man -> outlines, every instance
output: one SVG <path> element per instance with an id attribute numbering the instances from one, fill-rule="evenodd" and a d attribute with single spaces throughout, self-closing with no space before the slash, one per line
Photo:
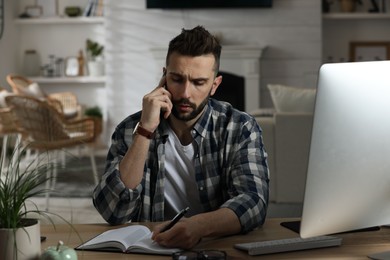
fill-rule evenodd
<path id="1" fill-rule="evenodd" d="M 268 201 L 269 175 L 260 129 L 254 118 L 233 108 L 230 104 L 210 98 L 216 91 L 222 80 L 218 74 L 221 47 L 216 39 L 200 25 L 190 30 L 184 30 L 170 42 L 162 78 L 157 87 L 143 98 L 142 111 L 128 117 L 118 125 L 112 136 L 112 144 L 108 153 L 106 169 L 101 181 L 94 191 L 94 205 L 109 224 L 120 224 L 129 221 L 162 221 L 170 219 L 183 208 L 190 207 L 188 214 L 167 231 L 161 232 L 168 222 L 158 225 L 153 231 L 152 239 L 161 245 L 169 247 L 191 248 L 203 237 L 228 235 L 249 231 L 264 223 Z"/>

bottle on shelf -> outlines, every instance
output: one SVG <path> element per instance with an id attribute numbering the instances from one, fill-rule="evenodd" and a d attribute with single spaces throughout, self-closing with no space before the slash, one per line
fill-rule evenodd
<path id="1" fill-rule="evenodd" d="M 86 74 L 84 73 L 85 59 L 83 53 L 83 51 L 81 50 L 79 51 L 78 60 L 79 69 L 78 72 L 79 70 L 78 76 L 83 76 Z"/>
<path id="2" fill-rule="evenodd" d="M 64 59 L 62 58 L 56 58 L 55 61 L 55 76 L 58 77 L 62 77 L 63 75 L 64 69 L 63 67 L 64 63 Z"/>

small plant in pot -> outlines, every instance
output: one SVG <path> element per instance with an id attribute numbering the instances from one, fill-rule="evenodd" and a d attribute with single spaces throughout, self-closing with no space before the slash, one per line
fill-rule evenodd
<path id="1" fill-rule="evenodd" d="M 100 76 L 104 75 L 104 67 L 103 56 L 104 46 L 95 41 L 91 40 L 92 39 L 87 39 L 86 42 L 86 50 L 88 63 L 88 67 L 89 75 L 92 76 Z"/>
<path id="2" fill-rule="evenodd" d="M 85 116 L 100 118 L 100 120 L 103 116 L 101 109 L 99 106 L 92 106 L 94 107 L 89 107 L 85 109 L 85 113 L 84 111 Z"/>
<path id="3" fill-rule="evenodd" d="M 92 106 L 94 107 L 89 107 L 85 109 L 84 114 L 85 116 L 93 118 L 95 122 L 95 136 L 96 136 L 102 132 L 102 123 L 103 115 L 100 107 L 98 106 Z"/>
<path id="4" fill-rule="evenodd" d="M 48 167 L 53 167 L 49 160 L 49 156 L 45 154 L 40 154 L 33 162 L 23 164 L 22 161 L 26 148 L 14 149 L 7 165 L 1 165 L 5 163 L 1 157 L 0 163 L 1 174 L 0 183 L 0 259 L 9 260 L 38 259 L 41 254 L 40 228 L 39 217 L 47 218 L 51 223 L 52 221 L 49 215 L 54 215 L 59 217 L 63 220 L 68 223 L 66 220 L 56 214 L 43 210 L 39 210 L 37 206 L 31 200 L 32 197 L 43 195 L 49 191 L 44 184 L 53 177 L 47 175 Z M 31 203 L 32 205 L 29 210 L 27 203 Z M 2 157 L 6 155 L 2 154 Z"/>

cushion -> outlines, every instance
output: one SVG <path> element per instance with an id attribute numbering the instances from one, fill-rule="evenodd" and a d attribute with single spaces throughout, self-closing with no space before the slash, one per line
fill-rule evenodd
<path id="1" fill-rule="evenodd" d="M 295 87 L 275 84 L 268 84 L 268 88 L 270 92 L 271 96 L 276 112 L 294 112 L 313 113 L 314 109 L 315 99 L 316 93 L 316 89 L 312 89 Z"/>
<path id="2" fill-rule="evenodd" d="M 4 108 L 7 107 L 7 104 L 5 100 L 6 96 L 12 95 L 12 93 L 11 93 L 6 90 L 1 90 L 0 93 L 0 108 Z"/>
<path id="3" fill-rule="evenodd" d="M 275 109 L 273 108 L 258 108 L 260 109 L 256 109 L 250 112 L 251 115 L 255 117 L 272 117 L 274 115 L 275 111 Z"/>
<path id="4" fill-rule="evenodd" d="M 20 91 L 25 95 L 34 97 L 40 99 L 44 98 L 45 96 L 44 92 L 43 92 L 38 84 L 39 83 L 33 82 L 35 83 L 31 83 L 31 84 L 24 88 L 19 88 Z"/>
<path id="5" fill-rule="evenodd" d="M 63 113 L 64 117 L 68 119 L 77 116 L 78 112 L 78 110 L 74 108 L 63 108 Z"/>

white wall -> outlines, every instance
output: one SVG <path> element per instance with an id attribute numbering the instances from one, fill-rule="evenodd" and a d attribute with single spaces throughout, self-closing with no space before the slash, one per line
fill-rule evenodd
<path id="1" fill-rule="evenodd" d="M 13 72 L 16 66 L 17 53 L 16 52 L 16 44 L 17 32 L 16 27 L 13 22 L 14 17 L 13 15 L 14 13 L 12 0 L 4 0 L 4 30 L 2 38 L 0 40 L 0 86 L 9 90 L 11 90 L 6 81 L 6 75 Z"/>
<path id="2" fill-rule="evenodd" d="M 204 25 L 210 32 L 222 34 L 225 44 L 255 44 L 268 46 L 264 52 L 260 68 L 261 78 L 261 101 L 262 107 L 273 107 L 266 88 L 267 83 L 278 83 L 296 86 L 309 87 L 315 87 L 318 69 L 321 63 L 322 46 L 321 31 L 321 0 L 273 0 L 273 8 L 227 9 L 206 9 L 174 10 L 146 9 L 145 0 L 107 0 L 105 4 L 105 15 L 107 19 L 105 26 L 105 51 L 107 62 L 107 77 L 106 92 L 108 116 L 107 143 L 114 128 L 124 117 L 141 109 L 141 101 L 143 96 L 155 87 L 161 74 L 162 68 L 158 67 L 150 51 L 151 46 L 167 46 L 169 41 L 180 32 L 182 28 L 191 28 L 197 25 Z M 4 75 L 17 71 L 21 55 L 20 48 L 24 43 L 18 42 L 20 38 L 19 31 L 27 30 L 26 35 L 32 36 L 28 27 L 22 28 L 14 25 L 13 19 L 21 10 L 11 9 L 14 4 L 14 0 L 6 0 L 6 23 L 4 36 L 0 41 L 0 85 L 7 86 Z M 59 53 L 65 53 L 73 43 L 71 38 L 62 44 L 55 44 L 60 48 Z M 31 0 L 17 0 L 23 2 Z"/>
<path id="3" fill-rule="evenodd" d="M 321 33 L 321 0 L 274 0 L 273 8 L 231 9 L 207 9 L 175 10 L 145 9 L 145 0 L 117 0 L 115 1 L 106 1 L 106 57 L 108 61 L 108 74 L 109 79 L 107 84 L 109 121 L 108 128 L 112 130 L 124 117 L 141 109 L 142 97 L 155 87 L 163 69 L 158 67 L 149 49 L 153 46 L 166 46 L 171 38 L 177 35 L 183 27 L 187 29 L 199 25 L 204 25 L 210 32 L 222 34 L 225 44 L 252 44 L 267 45 L 261 64 L 261 101 L 262 107 L 273 107 L 265 86 L 269 83 L 278 83 L 306 87 L 315 87 L 318 69 L 321 63 L 322 44 Z"/>

